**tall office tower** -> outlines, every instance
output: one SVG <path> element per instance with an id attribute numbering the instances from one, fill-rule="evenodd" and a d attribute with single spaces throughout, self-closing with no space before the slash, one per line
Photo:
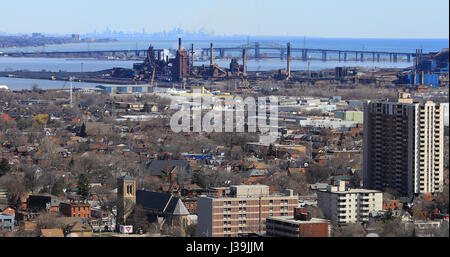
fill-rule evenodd
<path id="1" fill-rule="evenodd" d="M 384 190 L 391 188 L 403 195 L 411 196 L 417 194 L 441 192 L 443 188 L 443 111 L 440 105 L 430 101 L 423 103 L 414 102 L 409 93 L 401 93 L 397 102 L 379 101 L 368 102 L 364 107 L 364 141 L 363 182 L 365 188 Z"/>

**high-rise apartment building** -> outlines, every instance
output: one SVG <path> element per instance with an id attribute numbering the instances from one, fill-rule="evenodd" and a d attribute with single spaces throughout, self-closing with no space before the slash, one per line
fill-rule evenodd
<path id="1" fill-rule="evenodd" d="M 381 101 L 369 101 L 364 107 L 364 141 L 363 180 L 364 188 L 384 190 L 391 188 L 403 195 L 411 196 L 416 194 L 440 192 L 443 188 L 443 111 L 440 105 L 430 101 L 422 103 L 414 102 L 410 95 L 406 93 L 401 93 L 397 102 Z"/>
<path id="2" fill-rule="evenodd" d="M 298 206 L 298 195 L 294 195 L 292 190 L 286 190 L 286 194 L 270 194 L 268 185 L 240 185 L 238 186 L 230 186 L 230 194 L 222 196 L 209 196 L 203 195 L 198 197 L 198 203 L 197 212 L 198 216 L 197 233 L 198 237 L 234 237 L 241 233 L 257 233 L 261 234 L 265 233 L 266 227 L 266 217 L 287 216 L 293 216 L 294 208 Z"/>

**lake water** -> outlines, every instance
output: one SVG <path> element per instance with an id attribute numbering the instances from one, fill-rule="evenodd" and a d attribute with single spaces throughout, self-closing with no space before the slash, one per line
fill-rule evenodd
<path id="1" fill-rule="evenodd" d="M 342 39 L 308 38 L 304 39 L 298 38 L 272 38 L 268 39 L 260 38 L 258 42 L 267 42 L 284 45 L 290 41 L 292 48 L 313 48 L 324 49 L 405 52 L 414 53 L 416 49 L 422 48 L 424 53 L 439 51 L 443 48 L 449 48 L 448 39 Z M 85 59 L 39 58 L 22 58 L 0 57 L 0 71 L 22 70 L 39 71 L 45 70 L 50 71 L 88 72 L 109 69 L 115 67 L 132 68 L 134 63 L 141 61 L 132 61 Z M 168 41 L 143 41 L 137 42 L 125 41 L 102 43 L 78 43 L 59 45 L 50 45 L 42 47 L 8 48 L 0 49 L 0 51 L 9 52 L 62 51 L 114 50 L 126 50 L 147 49 L 150 44 L 157 49 L 176 49 L 178 45 L 178 40 Z M 310 70 L 317 70 L 339 66 L 357 66 L 369 68 L 379 67 L 384 68 L 405 68 L 413 65 L 413 62 L 382 62 L 378 63 L 370 61 L 360 62 L 349 61 L 345 62 L 331 61 L 324 62 L 313 59 L 310 63 Z M 32 84 L 38 84 L 43 88 L 58 88 L 66 82 L 50 81 L 28 80 L 12 78 L 0 78 L 0 84 L 8 85 L 11 89 L 16 90 L 23 88 L 30 89 Z M 286 67 L 286 61 L 278 59 L 266 59 L 264 60 L 247 60 L 247 70 L 252 71 L 258 71 L 275 70 Z M 215 47 L 231 47 L 240 46 L 248 43 L 247 41 L 231 40 L 212 41 Z M 183 41 L 184 48 L 189 48 L 192 42 L 195 48 L 206 48 L 210 47 L 210 41 L 187 41 Z M 291 60 L 291 70 L 304 70 L 308 69 L 308 63 L 300 60 Z M 214 60 L 220 67 L 229 67 L 230 60 Z M 94 87 L 98 84 L 82 83 L 78 87 Z M 196 61 L 194 65 L 209 65 L 209 61 Z M 301 53 L 292 53 L 293 58 Z M 234 57 L 240 53 L 232 53 Z"/>

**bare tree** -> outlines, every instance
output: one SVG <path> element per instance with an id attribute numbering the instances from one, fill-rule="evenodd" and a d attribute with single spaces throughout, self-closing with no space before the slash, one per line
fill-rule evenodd
<path id="1" fill-rule="evenodd" d="M 333 225 L 332 230 L 332 236 L 335 237 L 364 237 L 365 235 L 365 231 L 362 225 L 358 223 L 349 223 L 347 224 L 337 225 Z"/>

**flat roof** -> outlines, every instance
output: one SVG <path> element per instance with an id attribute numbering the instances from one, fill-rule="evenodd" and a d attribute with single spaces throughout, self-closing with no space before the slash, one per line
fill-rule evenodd
<path id="1" fill-rule="evenodd" d="M 346 191 L 333 191 L 323 190 L 319 190 L 319 192 L 323 192 L 334 193 L 341 194 L 358 193 L 382 193 L 381 191 L 368 189 L 350 189 Z"/>
<path id="2" fill-rule="evenodd" d="M 266 220 L 269 219 L 277 221 L 285 222 L 293 224 L 302 224 L 319 223 L 323 223 L 327 222 L 328 224 L 328 220 L 319 218 L 310 218 L 312 219 L 308 221 L 302 220 L 297 220 L 292 216 L 279 216 L 275 217 L 267 217 Z"/>

